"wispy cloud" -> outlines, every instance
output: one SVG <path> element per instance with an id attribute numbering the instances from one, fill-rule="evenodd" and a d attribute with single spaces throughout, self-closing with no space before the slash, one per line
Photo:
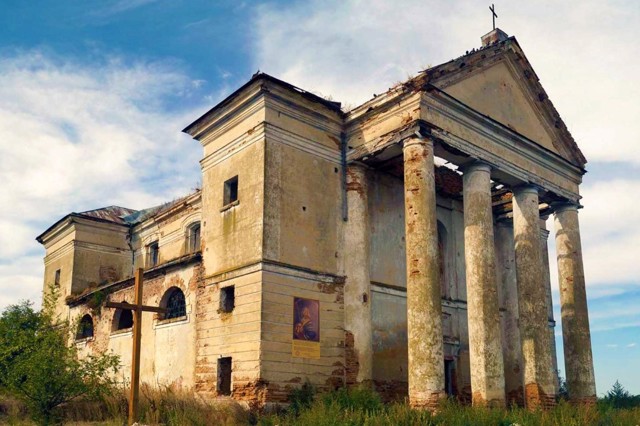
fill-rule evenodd
<path id="1" fill-rule="evenodd" d="M 616 348 L 620 346 L 617 344 L 607 344 L 606 346 L 609 348 Z"/>
<path id="2" fill-rule="evenodd" d="M 635 343 L 631 343 L 625 346 L 628 348 L 631 348 L 636 347 L 636 343 L 634 342 Z"/>
<path id="3" fill-rule="evenodd" d="M 185 74 L 168 64 L 141 62 L 127 63 L 122 58 L 105 56 L 90 64 L 61 58 L 38 51 L 22 51 L 0 59 L 0 179 L 3 183 L 0 193 L 0 260 L 0 286 L 3 290 L 0 300 L 0 308 L 20 298 L 37 298 L 42 284 L 42 250 L 33 238 L 66 213 L 114 204 L 137 208 L 148 207 L 187 192 L 199 178 L 198 161 L 201 155 L 201 147 L 178 131 L 197 114 L 193 109 L 178 111 L 171 107 L 178 97 L 188 97 L 194 85 Z M 200 103 L 194 100 L 191 105 L 201 108 Z"/>
<path id="4" fill-rule="evenodd" d="M 128 11 L 136 9 L 149 4 L 158 2 L 160 0 L 115 0 L 117 1 L 105 2 L 103 7 L 95 11 L 94 14 L 104 17 L 115 15 Z"/>

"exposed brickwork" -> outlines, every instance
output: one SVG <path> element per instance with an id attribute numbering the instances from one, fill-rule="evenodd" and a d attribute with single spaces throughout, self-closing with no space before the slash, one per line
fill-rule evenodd
<path id="1" fill-rule="evenodd" d="M 507 406 L 511 406 L 524 407 L 524 393 L 522 387 L 518 387 L 518 388 L 507 393 L 506 398 Z"/>
<path id="2" fill-rule="evenodd" d="M 441 402 L 446 398 L 446 394 L 442 391 L 443 392 L 432 392 L 428 394 L 418 396 L 413 398 L 409 397 L 409 403 L 412 408 L 422 410 L 428 410 L 434 412 L 437 410 Z"/>
<path id="3" fill-rule="evenodd" d="M 246 401 L 252 410 L 259 411 L 264 407 L 267 401 L 269 382 L 259 379 L 254 381 L 240 382 L 234 382 L 232 393 L 232 398 L 238 401 Z"/>
<path id="4" fill-rule="evenodd" d="M 345 381 L 347 386 L 352 386 L 357 384 L 357 378 L 359 370 L 359 365 L 358 356 L 357 352 L 355 348 L 354 335 L 349 331 L 345 331 L 345 339 L 344 343 L 345 355 L 345 364 L 344 368 L 345 374 Z"/>
<path id="5" fill-rule="evenodd" d="M 549 395 L 544 393 L 540 386 L 536 383 L 530 383 L 525 386 L 525 402 L 526 408 L 531 410 L 542 409 L 548 409 L 553 408 L 556 404 L 556 400 L 555 395 Z"/>

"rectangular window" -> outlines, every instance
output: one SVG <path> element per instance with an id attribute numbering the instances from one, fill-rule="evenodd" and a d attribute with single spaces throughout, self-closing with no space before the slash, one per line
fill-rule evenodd
<path id="1" fill-rule="evenodd" d="M 200 238 L 200 224 L 199 223 L 192 225 L 189 229 L 189 252 L 194 253 L 200 251 L 201 247 Z"/>
<path id="2" fill-rule="evenodd" d="M 153 267 L 157 265 L 158 264 L 159 256 L 159 245 L 157 241 L 152 243 L 147 246 L 147 267 Z"/>
<path id="3" fill-rule="evenodd" d="M 235 306 L 235 286 L 228 286 L 221 288 L 220 292 L 220 312 L 227 313 L 232 312 Z"/>
<path id="4" fill-rule="evenodd" d="M 224 195 L 223 206 L 226 206 L 238 200 L 238 175 L 224 182 Z"/>
<path id="5" fill-rule="evenodd" d="M 56 269 L 54 281 L 55 286 L 59 286 L 60 285 L 60 281 L 61 271 L 59 268 L 57 271 Z"/>
<path id="6" fill-rule="evenodd" d="M 217 389 L 218 395 L 231 395 L 231 383 L 232 361 L 232 357 L 224 357 L 218 359 L 217 367 Z"/>

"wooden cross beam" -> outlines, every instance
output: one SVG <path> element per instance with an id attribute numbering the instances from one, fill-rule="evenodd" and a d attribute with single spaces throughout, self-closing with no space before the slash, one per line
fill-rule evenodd
<path id="1" fill-rule="evenodd" d="M 140 369 L 141 341 L 141 327 L 142 311 L 147 312 L 166 313 L 168 309 L 151 306 L 142 305 L 143 287 L 143 282 L 144 268 L 138 268 L 135 275 L 135 280 L 134 289 L 135 297 L 134 304 L 111 302 L 106 302 L 105 307 L 127 310 L 131 310 L 134 316 L 133 327 L 133 341 L 131 375 L 131 390 L 129 402 L 129 413 L 128 424 L 131 425 L 138 420 L 139 383 Z"/>

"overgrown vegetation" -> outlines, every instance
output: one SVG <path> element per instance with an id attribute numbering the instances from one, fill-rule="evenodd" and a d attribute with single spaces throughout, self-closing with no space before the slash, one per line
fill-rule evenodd
<path id="1" fill-rule="evenodd" d="M 188 392 L 179 391 L 166 387 L 160 389 L 143 386 L 141 391 L 140 408 L 141 424 L 174 426 L 191 425 L 249 425 L 256 424 L 264 426 L 311 425 L 325 426 L 332 425 L 384 425 L 511 426 L 517 425 L 566 426 L 601 425 L 606 426 L 634 426 L 640 424 L 640 407 L 622 409 L 614 407 L 603 399 L 594 407 L 576 407 L 562 400 L 554 410 L 532 412 L 519 408 L 506 410 L 477 408 L 462 405 L 452 400 L 443 401 L 438 413 L 434 415 L 424 411 L 411 410 L 405 403 L 384 404 L 376 393 L 366 390 L 349 390 L 343 389 L 330 393 L 316 394 L 312 386 L 306 383 L 302 388 L 291 392 L 289 408 L 282 408 L 274 413 L 257 416 L 251 415 L 237 403 L 228 399 L 215 401 L 207 401 Z M 125 425 L 127 412 L 126 390 L 120 389 L 98 400 L 77 399 L 61 406 L 60 415 L 66 423 L 87 422 L 108 426 Z M 0 423 L 31 425 L 26 419 L 26 408 L 20 401 L 0 396 Z"/>
<path id="2" fill-rule="evenodd" d="M 79 359 L 74 346 L 69 346 L 70 326 L 67 322 L 57 322 L 53 315 L 55 303 L 55 291 L 46 299 L 42 311 L 35 311 L 28 302 L 10 306 L 4 310 L 0 316 L 0 392 L 5 395 L 2 399 L 22 402 L 22 411 L 26 411 L 39 424 L 54 424 L 60 422 L 61 416 L 59 406 L 81 398 L 88 401 L 97 400 L 110 392 L 115 384 L 113 380 L 119 362 L 117 357 L 109 354 L 100 354 Z"/>
<path id="3" fill-rule="evenodd" d="M 206 400 L 189 392 L 164 387 L 160 389 L 142 385 L 139 414 L 141 423 L 157 425 L 220 425 L 257 424 L 266 426 L 307 425 L 508 425 L 552 425 L 557 426 L 607 425 L 634 426 L 640 424 L 640 396 L 632 395 L 617 381 L 611 390 L 594 407 L 572 406 L 563 397 L 554 410 L 533 412 L 519 408 L 504 410 L 464 406 L 453 400 L 444 400 L 437 414 L 410 409 L 405 403 L 384 404 L 374 391 L 359 389 L 342 389 L 329 393 L 317 394 L 309 382 L 290 393 L 288 406 L 258 416 L 250 414 L 237 403 L 230 400 Z M 105 354 L 78 359 L 74 345 L 68 346 L 72 325 L 54 320 L 52 299 L 48 299 L 42 311 L 36 311 L 26 302 L 6 308 L 0 316 L 0 424 L 23 424 L 87 423 L 105 425 L 121 425 L 126 423 L 128 405 L 125 389 L 117 386 L 114 380 L 118 359 L 114 356 Z"/>
<path id="4" fill-rule="evenodd" d="M 433 415 L 428 412 L 412 410 L 405 403 L 383 404 L 376 393 L 368 390 L 350 390 L 342 389 L 332 393 L 316 395 L 308 384 L 290 395 L 291 406 L 281 413 L 263 416 L 259 420 L 259 424 L 264 426 L 311 425 L 439 425 L 455 426 L 482 425 L 492 426 L 499 425 L 510 426 L 514 425 L 569 426 L 597 425 L 634 426 L 640 423 L 640 405 L 636 404 L 633 408 L 620 409 L 607 402 L 607 398 L 592 407 L 573 406 L 562 399 L 554 410 L 533 412 L 520 408 L 504 409 L 492 409 L 464 406 L 453 400 L 443 401 L 438 413 Z M 624 392 L 615 391 L 615 395 L 622 396 Z"/>

